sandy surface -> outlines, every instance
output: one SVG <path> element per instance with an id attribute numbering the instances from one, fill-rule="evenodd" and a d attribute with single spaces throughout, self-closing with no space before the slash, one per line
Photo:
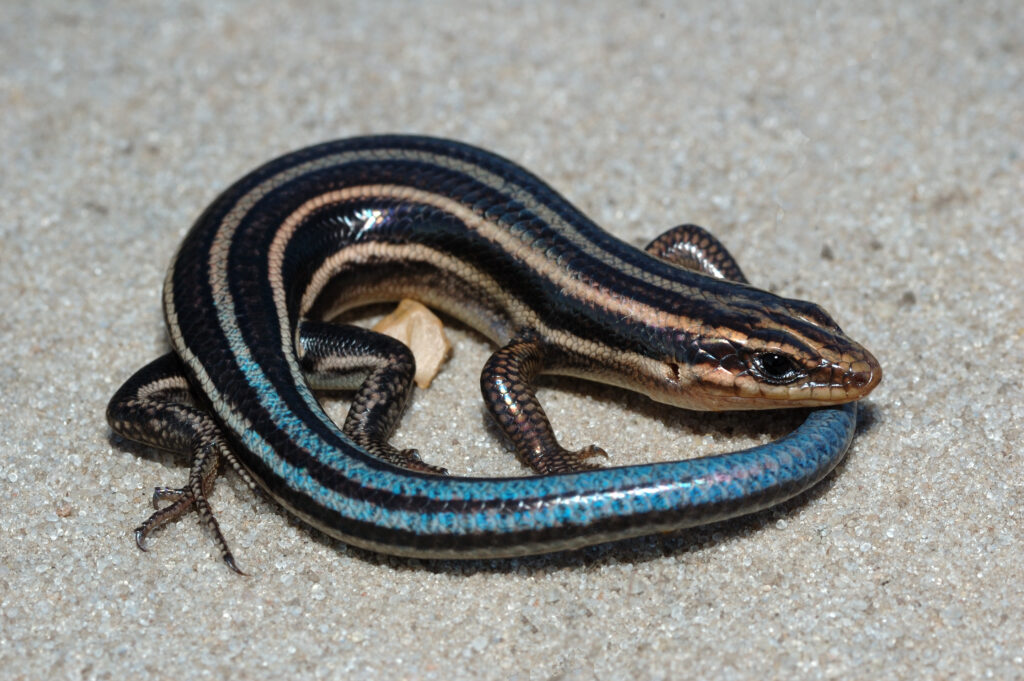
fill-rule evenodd
<path id="1" fill-rule="evenodd" d="M 3 399 L 0 403 L 0 678 L 753 679 L 1020 678 L 1024 673 L 1022 270 L 1024 266 L 1024 19 L 1018 2 L 934 3 L 928 9 L 780 5 L 531 3 L 515 6 L 444 3 L 184 3 L 172 14 L 134 4 L 5 2 L 0 9 L 0 277 Z M 316 141 L 384 130 L 461 138 L 512 157 L 541 175 L 612 232 L 638 245 L 682 220 L 705 224 L 727 242 L 755 284 L 820 303 L 883 362 L 886 380 L 864 405 L 861 427 L 845 464 L 813 492 L 778 509 L 707 528 L 537 559 L 453 564 L 389 559 L 348 548 L 292 520 L 233 476 L 223 478 L 212 500 L 248 579 L 229 573 L 196 521 L 181 521 L 154 536 L 148 554 L 136 551 L 129 532 L 146 515 L 152 487 L 185 481 L 184 461 L 111 439 L 101 413 L 119 382 L 166 347 L 158 300 L 164 269 L 186 229 L 217 190 L 270 156 Z M 652 405 L 645 398 L 579 382 L 549 381 L 540 393 L 563 440 L 575 446 L 597 441 L 619 464 L 725 451 L 778 436 L 797 423 L 791 415 L 705 417 Z M 395 439 L 462 474 L 523 474 L 484 417 L 475 382 L 490 348 L 478 335 L 454 329 L 454 358 L 429 391 L 419 391 Z"/>

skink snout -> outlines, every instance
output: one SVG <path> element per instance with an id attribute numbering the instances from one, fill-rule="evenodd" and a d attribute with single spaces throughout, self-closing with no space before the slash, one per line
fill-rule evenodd
<path id="1" fill-rule="evenodd" d="M 858 397 L 862 397 L 868 394 L 878 385 L 882 378 L 882 370 L 880 364 L 868 351 L 864 350 L 862 359 L 858 359 L 850 363 L 849 368 L 845 373 L 843 383 L 847 390 L 853 393 Z"/>

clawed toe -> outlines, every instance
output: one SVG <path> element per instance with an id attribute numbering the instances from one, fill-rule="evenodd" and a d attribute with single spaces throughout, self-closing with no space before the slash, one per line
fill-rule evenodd
<path id="1" fill-rule="evenodd" d="M 176 502 L 189 493 L 186 489 L 165 487 L 155 487 L 152 497 L 153 508 L 159 510 L 161 501 L 167 501 Z"/>
<path id="2" fill-rule="evenodd" d="M 589 445 L 575 451 L 561 449 L 557 452 L 544 455 L 533 467 L 538 472 L 544 474 L 571 473 L 601 469 L 602 465 L 591 460 L 598 457 L 608 458 L 607 451 L 596 445 Z"/>
<path id="3" fill-rule="evenodd" d="M 134 534 L 137 546 L 144 551 L 148 550 L 145 545 L 146 540 L 152 532 L 179 518 L 192 509 L 194 505 L 194 498 L 188 490 L 165 487 L 156 487 L 152 499 L 155 510 L 141 525 L 134 530 Z M 171 499 L 171 504 L 161 508 L 158 503 Z"/>
<path id="4" fill-rule="evenodd" d="M 418 450 L 414 449 L 405 449 L 399 451 L 395 463 L 409 470 L 436 475 L 443 476 L 449 475 L 447 469 L 424 462 L 419 455 Z"/>

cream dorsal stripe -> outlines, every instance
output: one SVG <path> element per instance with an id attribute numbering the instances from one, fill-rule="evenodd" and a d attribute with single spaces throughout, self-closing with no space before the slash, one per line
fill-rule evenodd
<path id="1" fill-rule="evenodd" d="M 329 206 L 359 199 L 376 198 L 407 202 L 433 207 L 457 218 L 467 227 L 508 252 L 516 253 L 531 269 L 557 285 L 565 294 L 595 305 L 599 304 L 618 314 L 630 314 L 650 320 L 652 325 L 664 327 L 693 328 L 693 318 L 673 314 L 658 308 L 620 299 L 613 299 L 583 282 L 542 251 L 534 249 L 506 228 L 475 213 L 463 203 L 442 195 L 401 185 L 365 185 L 350 187 L 320 195 L 306 202 L 286 218 L 275 235 L 268 256 L 270 278 L 274 288 L 274 297 L 280 319 L 286 319 L 285 300 L 281 271 L 285 250 L 295 231 L 312 212 Z M 331 271 L 324 265 L 324 272 L 318 272 L 314 279 L 320 286 L 310 288 L 302 297 L 300 316 L 309 310 L 323 286 L 330 278 Z"/>

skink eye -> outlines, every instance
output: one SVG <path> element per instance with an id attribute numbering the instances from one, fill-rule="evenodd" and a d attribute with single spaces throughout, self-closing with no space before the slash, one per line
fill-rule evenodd
<path id="1" fill-rule="evenodd" d="M 802 373 L 791 359 L 779 353 L 767 352 L 754 355 L 751 361 L 750 367 L 753 373 L 762 380 L 768 383 L 778 385 L 790 383 L 801 377 Z"/>

